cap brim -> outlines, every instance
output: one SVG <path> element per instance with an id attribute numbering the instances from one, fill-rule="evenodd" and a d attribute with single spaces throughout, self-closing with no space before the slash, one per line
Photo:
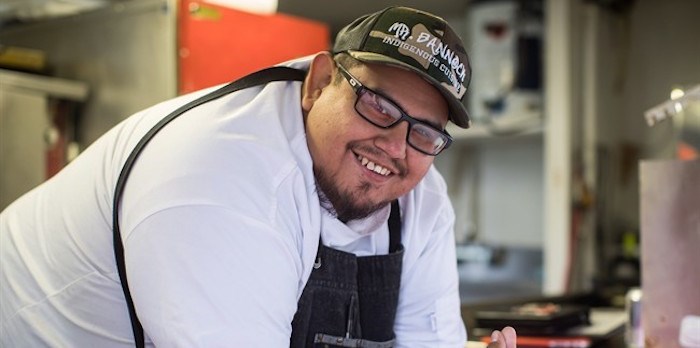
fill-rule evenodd
<path id="1" fill-rule="evenodd" d="M 410 70 L 418 74 L 431 84 L 441 93 L 448 104 L 449 112 L 449 119 L 456 125 L 465 129 L 470 127 L 471 123 L 468 112 L 462 102 L 453 96 L 451 92 L 438 81 L 425 72 L 418 69 L 411 65 L 384 55 L 370 52 L 354 51 L 345 51 L 354 58 L 363 62 L 391 65 Z"/>

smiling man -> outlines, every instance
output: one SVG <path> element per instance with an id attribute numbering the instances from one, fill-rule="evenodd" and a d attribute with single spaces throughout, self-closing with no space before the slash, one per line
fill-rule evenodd
<path id="1" fill-rule="evenodd" d="M 448 110 L 444 99 L 436 89 L 420 76 L 405 69 L 371 63 L 361 64 L 346 54 L 339 54 L 335 64 L 330 54 L 319 54 L 314 59 L 305 87 L 305 96 L 301 104 L 306 113 L 306 124 L 309 150 L 314 161 L 314 172 L 319 188 L 340 220 L 345 222 L 366 217 L 413 189 L 429 169 L 436 154 L 449 144 L 450 136 L 443 131 L 448 119 Z M 354 66 L 356 78 L 339 62 Z M 338 116 L 331 119 L 327 118 L 330 113 Z M 335 79 L 329 87 L 329 79 Z M 401 103 L 391 100 L 388 95 Z"/>
<path id="2" fill-rule="evenodd" d="M 267 69 L 220 88 L 202 91 L 167 101 L 131 116 L 102 137 L 56 176 L 22 197 L 0 214 L 0 279 L 1 321 L 0 342 L 7 347 L 64 346 L 87 347 L 169 346 L 200 347 L 463 347 L 467 336 L 461 319 L 453 229 L 454 215 L 443 180 L 433 166 L 433 158 L 449 147 L 452 140 L 445 128 L 449 121 L 466 128 L 470 121 L 462 103 L 471 73 L 464 45 L 444 20 L 425 12 L 396 6 L 357 19 L 339 33 L 333 49 Z M 515 332 L 511 329 L 494 332 L 492 347 L 515 347 Z"/>

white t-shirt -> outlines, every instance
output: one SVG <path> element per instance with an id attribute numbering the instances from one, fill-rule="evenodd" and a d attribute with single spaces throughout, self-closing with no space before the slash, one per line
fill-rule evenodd
<path id="1" fill-rule="evenodd" d="M 148 144 L 131 172 L 121 204 L 121 227 L 130 290 L 149 345 L 167 347 L 287 347 L 298 300 L 312 269 L 321 233 L 325 244 L 360 256 L 388 253 L 388 208 L 364 220 L 344 225 L 321 207 L 315 185 L 300 105 L 301 82 L 274 82 L 267 85 L 250 88 L 201 105 L 170 123 Z M 0 345 L 4 347 L 133 347 L 131 324 L 116 268 L 112 238 L 112 202 L 118 175 L 134 145 L 160 118 L 211 89 L 167 101 L 135 114 L 109 131 L 57 175 L 16 201 L 0 214 Z M 415 189 L 400 199 L 405 252 L 395 328 L 398 347 L 462 347 L 467 337 L 461 317 L 453 231 L 454 214 L 442 178 L 433 167 Z M 311 59 L 307 57 L 287 64 L 306 69 Z"/>

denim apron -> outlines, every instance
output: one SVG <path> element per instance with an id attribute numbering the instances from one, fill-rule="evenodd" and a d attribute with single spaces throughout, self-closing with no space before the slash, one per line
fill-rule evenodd
<path id="1" fill-rule="evenodd" d="M 394 323 L 398 301 L 402 266 L 403 248 L 401 244 L 401 226 L 398 202 L 393 201 L 389 221 L 389 254 L 358 257 L 353 254 L 326 247 L 320 242 L 315 264 L 298 304 L 298 308 L 293 320 L 290 347 L 294 348 L 311 347 L 356 347 L 377 348 L 392 347 L 394 340 Z"/>

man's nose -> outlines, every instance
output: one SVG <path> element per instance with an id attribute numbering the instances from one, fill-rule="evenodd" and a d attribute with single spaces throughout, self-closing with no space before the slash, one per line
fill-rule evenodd
<path id="1" fill-rule="evenodd" d="M 397 158 L 402 159 L 406 157 L 407 135 L 409 126 L 409 122 L 402 121 L 390 128 L 382 130 L 380 135 L 375 140 L 375 145 L 390 155 L 391 158 Z"/>

